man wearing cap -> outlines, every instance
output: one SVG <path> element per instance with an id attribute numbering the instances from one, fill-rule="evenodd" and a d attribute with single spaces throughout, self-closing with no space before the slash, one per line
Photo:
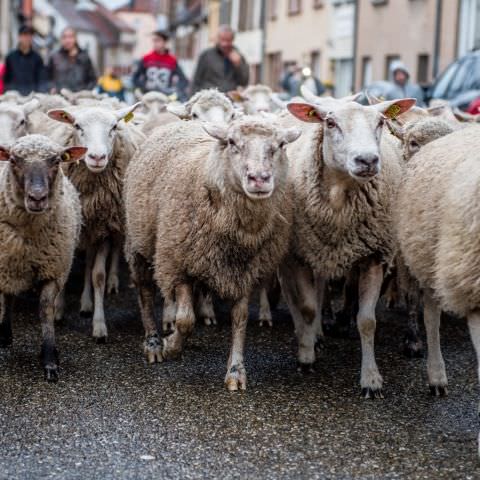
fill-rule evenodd
<path id="1" fill-rule="evenodd" d="M 18 34 L 18 44 L 17 48 L 10 52 L 6 59 L 4 77 L 5 90 L 15 90 L 19 92 L 23 95 L 27 95 L 33 91 L 38 92 L 47 92 L 47 85 L 46 70 L 42 59 L 38 53 L 34 51 L 32 47 L 33 41 L 33 28 L 25 25 L 20 27 Z"/>
<path id="2" fill-rule="evenodd" d="M 227 25 L 221 25 L 218 30 L 217 41 L 215 46 L 204 51 L 200 56 L 192 84 L 192 95 L 200 90 L 207 88 L 218 88 L 221 92 L 226 92 L 237 89 L 239 86 L 244 87 L 248 85 L 249 79 L 249 68 L 244 58 L 233 44 L 234 38 L 234 31 Z"/>
<path id="3" fill-rule="evenodd" d="M 133 82 L 135 86 L 144 92 L 153 91 L 158 91 L 168 95 L 176 93 L 180 101 L 186 100 L 186 90 L 188 86 L 188 81 L 179 65 L 175 56 L 171 54 L 167 48 L 168 33 L 164 31 L 157 31 L 153 33 L 153 50 L 142 58 L 133 77 Z"/>

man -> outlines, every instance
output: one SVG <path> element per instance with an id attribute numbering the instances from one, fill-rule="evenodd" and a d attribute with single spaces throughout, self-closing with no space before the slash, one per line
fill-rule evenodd
<path id="1" fill-rule="evenodd" d="M 301 87 L 304 85 L 313 93 L 318 96 L 322 95 L 325 91 L 325 88 L 319 79 L 314 76 L 310 68 L 308 67 L 300 68 L 295 64 L 289 67 L 280 82 L 281 87 L 289 94 L 290 98 L 297 96 L 301 96 Z"/>
<path id="2" fill-rule="evenodd" d="M 66 88 L 74 92 L 82 90 L 89 90 L 94 88 L 96 84 L 96 76 L 94 68 L 87 52 L 78 46 L 76 32 L 72 27 L 68 27 L 63 30 L 60 40 L 61 45 L 60 49 L 51 56 L 48 67 L 49 78 L 52 92 L 59 92 L 62 88 Z"/>
<path id="3" fill-rule="evenodd" d="M 392 62 L 390 69 L 392 81 L 392 84 L 387 96 L 387 100 L 391 100 L 401 98 L 417 98 L 417 106 L 424 106 L 424 93 L 420 86 L 409 82 L 410 77 L 410 73 L 406 66 L 399 60 Z"/>
<path id="4" fill-rule="evenodd" d="M 157 31 L 153 33 L 153 50 L 142 58 L 133 77 L 133 84 L 143 92 L 154 91 L 158 91 L 168 95 L 175 93 L 180 101 L 186 100 L 186 90 L 188 87 L 188 81 L 179 65 L 175 56 L 170 53 L 167 47 L 169 36 L 165 31 Z"/>
<path id="5" fill-rule="evenodd" d="M 219 27 L 216 46 L 206 50 L 200 55 L 193 81 L 192 90 L 192 95 L 200 90 L 207 88 L 217 88 L 224 93 L 233 90 L 240 86 L 244 87 L 248 85 L 249 79 L 249 68 L 243 56 L 241 55 L 233 44 L 234 38 L 234 32 L 228 25 L 223 25 Z"/>
<path id="6" fill-rule="evenodd" d="M 5 64 L 4 81 L 5 90 L 15 90 L 19 92 L 23 95 L 27 95 L 33 91 L 38 92 L 46 92 L 47 88 L 46 75 L 44 64 L 42 59 L 38 53 L 34 51 L 32 47 L 33 41 L 33 28 L 25 25 L 20 27 L 18 34 L 18 44 L 17 48 L 8 54 Z"/>

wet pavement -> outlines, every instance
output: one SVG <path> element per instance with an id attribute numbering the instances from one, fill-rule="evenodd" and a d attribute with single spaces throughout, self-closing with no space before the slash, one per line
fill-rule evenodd
<path id="1" fill-rule="evenodd" d="M 400 352 L 404 318 L 399 312 L 378 311 L 377 350 L 378 365 L 385 379 L 385 400 L 363 400 L 359 398 L 360 339 L 329 339 L 312 375 L 302 375 L 296 371 L 293 328 L 287 311 L 282 306 L 274 315 L 274 329 L 257 327 L 254 308 L 249 323 L 246 357 L 249 389 L 244 393 L 229 393 L 222 387 L 231 333 L 225 311 L 221 311 L 219 327 L 197 326 L 181 360 L 150 366 L 144 363 L 141 350 L 142 332 L 133 291 L 125 289 L 119 297 L 107 300 L 109 343 L 99 346 L 89 337 L 90 321 L 78 316 L 78 293 L 69 294 L 66 319 L 56 327 L 61 360 L 60 381 L 56 384 L 45 384 L 38 359 L 41 332 L 36 317 L 36 303 L 28 296 L 22 298 L 14 326 L 14 346 L 0 352 L 0 479 L 148 479 L 229 478 L 422 479 L 480 478 L 476 442 L 478 389 L 474 354 L 465 323 L 454 319 L 442 325 L 442 338 L 450 385 L 448 398 L 430 398 L 426 384 L 425 359 L 406 359 Z"/>

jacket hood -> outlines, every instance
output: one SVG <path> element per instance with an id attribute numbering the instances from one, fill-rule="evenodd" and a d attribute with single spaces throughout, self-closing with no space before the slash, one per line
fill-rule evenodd
<path id="1" fill-rule="evenodd" d="M 407 76 L 410 77 L 410 72 L 409 70 L 404 63 L 399 60 L 396 60 L 391 63 L 390 68 L 390 74 L 392 78 L 395 71 L 400 70 L 406 73 Z"/>

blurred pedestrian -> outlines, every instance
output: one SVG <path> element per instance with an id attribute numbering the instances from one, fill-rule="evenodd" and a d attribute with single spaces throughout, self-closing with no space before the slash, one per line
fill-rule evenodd
<path id="1" fill-rule="evenodd" d="M 247 63 L 233 43 L 235 34 L 233 30 L 227 25 L 221 25 L 218 30 L 217 41 L 215 46 L 204 51 L 199 58 L 194 76 L 191 93 L 193 94 L 200 90 L 207 88 L 218 88 L 221 92 L 226 92 L 237 89 L 239 86 L 244 87 L 248 85 L 249 79 L 249 68 Z"/>
<path id="2" fill-rule="evenodd" d="M 390 67 L 391 81 L 391 87 L 388 92 L 387 99 L 390 100 L 401 98 L 417 98 L 417 106 L 424 106 L 424 94 L 422 88 L 418 85 L 410 82 L 410 73 L 407 66 L 398 60 L 397 61 L 393 61 Z"/>
<path id="3" fill-rule="evenodd" d="M 160 30 L 153 33 L 153 50 L 142 58 L 138 65 L 133 77 L 134 86 L 143 92 L 154 91 L 158 91 L 167 95 L 176 94 L 179 100 L 183 101 L 187 99 L 188 80 L 179 65 L 176 57 L 170 53 L 167 47 L 169 36 L 167 32 Z"/>
<path id="4" fill-rule="evenodd" d="M 3 78 L 5 91 L 10 90 L 15 90 L 19 92 L 23 95 L 27 95 L 33 91 L 38 92 L 47 92 L 47 83 L 46 72 L 43 60 L 37 52 L 33 50 L 33 27 L 22 25 L 18 32 L 18 43 L 17 48 L 10 52 L 6 58 L 5 66 L 5 70 Z"/>
<path id="5" fill-rule="evenodd" d="M 4 83 L 5 65 L 4 60 L 2 56 L 0 54 L 0 95 L 4 93 Z"/>
<path id="6" fill-rule="evenodd" d="M 92 63 L 87 51 L 80 48 L 78 44 L 76 31 L 71 27 L 66 27 L 62 32 L 60 40 L 60 49 L 53 53 L 48 64 L 48 71 L 51 88 L 53 92 L 58 92 L 63 88 L 76 92 L 82 90 L 90 90 L 94 88 L 96 84 L 96 74 Z"/>
<path id="7" fill-rule="evenodd" d="M 301 87 L 305 86 L 313 93 L 318 96 L 322 95 L 325 91 L 325 88 L 320 80 L 312 74 L 311 68 L 307 67 L 300 68 L 296 63 L 288 67 L 280 82 L 281 87 L 287 92 L 290 98 L 297 96 L 301 96 Z"/>
<path id="8" fill-rule="evenodd" d="M 99 93 L 105 93 L 112 97 L 116 97 L 121 101 L 125 101 L 125 89 L 122 81 L 115 73 L 113 67 L 107 67 L 104 72 L 104 75 L 99 78 L 97 86 Z"/>

